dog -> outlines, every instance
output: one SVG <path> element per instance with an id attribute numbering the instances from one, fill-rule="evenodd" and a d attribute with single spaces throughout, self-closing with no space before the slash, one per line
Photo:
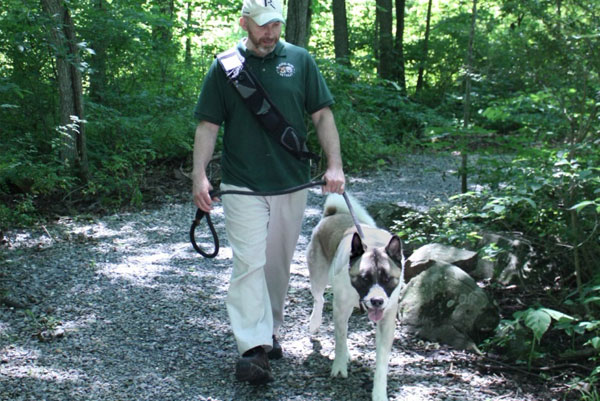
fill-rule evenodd
<path id="1" fill-rule="evenodd" d="M 389 358 L 394 337 L 399 296 L 404 286 L 403 268 L 404 264 L 403 246 L 399 237 L 377 227 L 374 221 L 363 207 L 353 198 L 349 197 L 353 211 L 364 234 L 364 239 L 359 234 L 344 198 L 337 194 L 332 194 L 327 197 L 322 218 L 313 231 L 307 250 L 307 261 L 310 277 L 311 292 L 314 300 L 309 326 L 310 333 L 314 335 L 321 325 L 324 302 L 323 293 L 330 282 L 333 292 L 333 315 L 335 330 L 335 355 L 330 376 L 348 377 L 348 363 L 351 357 L 347 345 L 348 320 L 354 308 L 358 306 L 367 311 L 369 319 L 376 324 L 376 366 L 373 384 L 372 400 L 376 401 L 387 400 L 387 378 Z"/>

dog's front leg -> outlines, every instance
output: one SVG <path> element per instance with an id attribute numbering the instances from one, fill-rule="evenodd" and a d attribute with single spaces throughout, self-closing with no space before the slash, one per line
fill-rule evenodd
<path id="1" fill-rule="evenodd" d="M 353 305 L 352 301 L 346 297 L 337 297 L 334 295 L 333 309 L 335 336 L 335 356 L 331 371 L 331 376 L 334 377 L 340 375 L 346 379 L 348 376 L 348 371 L 347 366 L 350 359 L 350 355 L 347 344 L 348 321 L 353 309 Z"/>
<path id="2" fill-rule="evenodd" d="M 382 320 L 377 324 L 376 341 L 376 368 L 374 378 L 372 397 L 372 401 L 387 401 L 387 379 L 389 359 L 395 331 L 396 324 L 397 302 L 393 302 L 386 311 Z"/>

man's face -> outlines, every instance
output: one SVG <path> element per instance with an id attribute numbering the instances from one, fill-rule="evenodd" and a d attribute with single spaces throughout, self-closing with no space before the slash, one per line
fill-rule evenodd
<path id="1" fill-rule="evenodd" d="M 278 21 L 269 23 L 262 26 L 257 25 L 251 18 L 242 17 L 240 20 L 240 24 L 243 29 L 248 32 L 248 39 L 246 46 L 258 56 L 263 57 L 269 54 L 275 49 L 276 45 L 280 38 L 282 29 L 282 23 Z"/>

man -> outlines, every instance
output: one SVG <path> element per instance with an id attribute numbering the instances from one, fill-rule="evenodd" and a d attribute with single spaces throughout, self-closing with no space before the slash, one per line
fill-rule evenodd
<path id="1" fill-rule="evenodd" d="M 282 350 L 277 340 L 279 329 L 283 322 L 283 310 L 290 277 L 290 265 L 299 235 L 307 197 L 307 189 L 286 195 L 266 196 L 224 195 L 223 200 L 227 235 L 233 251 L 233 268 L 226 304 L 233 332 L 241 357 L 236 364 L 236 378 L 255 385 L 273 381 L 268 359 L 282 358 Z M 230 83 L 216 60 L 206 75 L 194 115 L 199 122 L 195 131 L 193 181 L 193 196 L 195 204 L 202 210 L 209 212 L 213 205 L 209 193 L 212 188 L 206 174 L 206 167 L 212 156 L 220 126 L 224 123 L 221 190 L 279 191 L 307 183 L 310 178 L 310 161 L 298 159 L 288 152 L 264 130 Z M 238 43 L 237 48 L 274 103 L 302 138 L 306 139 L 305 114 L 310 115 L 327 160 L 323 192 L 343 193 L 345 181 L 341 159 L 339 137 L 330 107 L 333 99 L 312 57 L 303 49 L 279 40 L 284 22 L 280 0 L 244 0 L 240 25 L 247 33 L 247 37 Z"/>

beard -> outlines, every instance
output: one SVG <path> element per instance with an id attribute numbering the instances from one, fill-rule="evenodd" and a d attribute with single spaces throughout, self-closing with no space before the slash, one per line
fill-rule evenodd
<path id="1" fill-rule="evenodd" d="M 264 56 L 272 52 L 275 48 L 279 39 L 278 37 L 266 38 L 265 37 L 259 38 L 254 35 L 250 32 L 248 32 L 248 41 L 250 41 L 255 51 L 259 55 Z"/>

